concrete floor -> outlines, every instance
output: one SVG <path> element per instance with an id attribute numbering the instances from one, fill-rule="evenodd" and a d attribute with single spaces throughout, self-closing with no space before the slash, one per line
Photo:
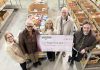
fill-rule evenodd
<path id="1" fill-rule="evenodd" d="M 8 21 L 9 25 L 5 27 L 6 29 L 4 31 L 0 40 L 0 70 L 21 70 L 20 66 L 19 65 L 19 64 L 12 60 L 6 52 L 5 49 L 6 45 L 5 44 L 4 38 L 3 36 L 5 32 L 9 31 L 13 33 L 15 37 L 18 37 L 19 32 L 23 30 L 25 27 L 25 21 L 27 18 L 28 12 L 27 14 L 27 9 L 28 5 L 33 1 L 31 0 L 21 0 L 23 4 L 22 5 L 23 8 L 18 10 L 12 19 L 10 19 L 9 23 Z M 68 55 L 71 53 L 69 52 L 68 51 L 66 57 L 60 57 L 59 62 L 58 62 L 57 58 L 55 62 L 50 62 L 47 60 L 46 60 L 42 62 L 42 65 L 37 68 L 32 67 L 30 70 L 53 70 L 53 68 L 55 65 L 56 64 L 57 64 L 57 68 L 56 66 L 55 70 L 76 70 L 76 69 L 75 65 L 74 67 L 70 67 L 68 63 L 67 64 Z M 49 12 L 48 16 L 51 18 L 56 19 L 56 18 L 58 14 L 57 15 L 58 11 L 59 11 L 57 6 L 58 6 L 57 4 L 58 0 L 48 0 Z"/>

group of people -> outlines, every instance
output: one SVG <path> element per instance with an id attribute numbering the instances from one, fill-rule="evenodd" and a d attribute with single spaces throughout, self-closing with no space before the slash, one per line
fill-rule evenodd
<path id="1" fill-rule="evenodd" d="M 7 46 L 7 51 L 13 59 L 17 61 L 19 63 L 23 70 L 27 70 L 26 65 L 26 60 L 31 60 L 29 61 L 33 62 L 33 66 L 36 67 L 39 65 L 41 65 L 41 61 L 39 60 L 39 56 L 38 52 L 42 52 L 38 45 L 38 41 L 37 43 L 38 37 L 40 34 L 38 30 L 34 29 L 34 25 L 32 21 L 31 20 L 27 20 L 25 25 L 26 25 L 25 29 L 21 32 L 19 34 L 18 42 L 17 39 L 16 41 L 12 33 L 8 32 L 5 35 L 5 39 L 7 43 L 8 47 Z M 70 65 L 73 65 L 74 63 L 74 61 L 80 61 L 83 57 L 85 53 L 91 51 L 94 47 L 94 45 L 96 41 L 96 39 L 92 32 L 92 26 L 90 22 L 88 21 L 84 21 L 82 26 L 80 30 L 76 31 L 73 36 L 74 37 L 73 41 L 72 56 L 69 57 L 68 62 L 70 62 Z M 74 27 L 74 23 L 69 15 L 69 12 L 67 8 L 65 7 L 61 9 L 61 14 L 57 19 L 55 23 L 54 22 L 52 19 L 47 19 L 46 23 L 45 24 L 45 28 L 43 32 L 44 35 L 58 35 L 56 34 L 63 35 L 68 35 L 73 34 Z M 47 54 L 47 56 L 50 61 L 54 61 L 55 59 L 55 52 L 53 51 L 48 51 Z"/>

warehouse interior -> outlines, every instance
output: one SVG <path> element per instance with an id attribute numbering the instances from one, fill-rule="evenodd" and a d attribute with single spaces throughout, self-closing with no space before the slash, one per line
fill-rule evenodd
<path id="1" fill-rule="evenodd" d="M 51 18 L 55 21 L 57 17 L 60 13 L 61 8 L 63 7 L 67 7 L 69 9 L 69 13 L 72 18 L 74 22 L 74 30 L 73 32 L 78 30 L 80 27 L 83 21 L 83 20 L 88 18 L 91 23 L 92 23 L 93 27 L 93 31 L 95 32 L 97 40 L 99 40 L 100 41 L 100 0 L 0 0 L 0 70 L 22 70 L 17 62 L 16 62 L 9 57 L 5 50 L 6 46 L 4 38 L 4 34 L 7 32 L 12 32 L 17 39 L 19 33 L 25 28 L 25 23 L 28 18 L 29 14 L 34 14 L 38 13 L 38 12 L 37 8 L 41 8 L 43 4 L 44 5 L 42 11 L 39 11 L 42 15 L 46 17 Z M 61 55 L 62 51 L 57 57 L 56 55 L 56 60 L 53 62 L 51 62 L 46 59 L 42 59 L 42 65 L 36 68 L 34 67 L 32 67 L 32 63 L 28 63 L 27 66 L 28 70 L 100 70 L 100 56 L 96 56 L 99 55 L 100 55 L 100 42 L 99 42 L 93 50 L 88 55 L 87 59 L 84 59 L 79 62 L 75 62 L 74 66 L 73 67 L 69 65 L 68 60 L 68 56 L 71 55 L 71 52 L 66 52 L 66 55 L 64 57 Z M 41 54 L 45 56 L 43 57 L 46 57 L 46 54 L 44 53 Z M 34 8 L 36 9 L 34 10 L 33 10 Z"/>

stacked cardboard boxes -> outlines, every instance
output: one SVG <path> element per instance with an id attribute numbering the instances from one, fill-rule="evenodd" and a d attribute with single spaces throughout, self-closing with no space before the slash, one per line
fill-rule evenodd
<path id="1" fill-rule="evenodd" d="M 0 22 L 4 21 L 4 19 L 8 16 L 9 12 L 8 14 L 7 10 L 3 10 L 1 11 L 0 12 Z"/>

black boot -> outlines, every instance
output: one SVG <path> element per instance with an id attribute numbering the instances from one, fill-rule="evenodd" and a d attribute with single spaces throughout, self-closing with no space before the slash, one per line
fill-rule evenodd
<path id="1" fill-rule="evenodd" d="M 52 61 L 55 61 L 55 57 L 54 58 L 53 56 Z"/>
<path id="2" fill-rule="evenodd" d="M 72 57 L 70 56 L 69 55 L 68 62 L 70 62 Z"/>
<path id="3" fill-rule="evenodd" d="M 74 60 L 71 60 L 70 62 L 70 66 L 73 66 L 74 64 Z"/>
<path id="4" fill-rule="evenodd" d="M 42 65 L 41 61 L 38 61 L 37 63 L 38 65 Z"/>
<path id="5" fill-rule="evenodd" d="M 36 69 L 38 65 L 37 63 L 33 63 L 33 65 Z"/>

